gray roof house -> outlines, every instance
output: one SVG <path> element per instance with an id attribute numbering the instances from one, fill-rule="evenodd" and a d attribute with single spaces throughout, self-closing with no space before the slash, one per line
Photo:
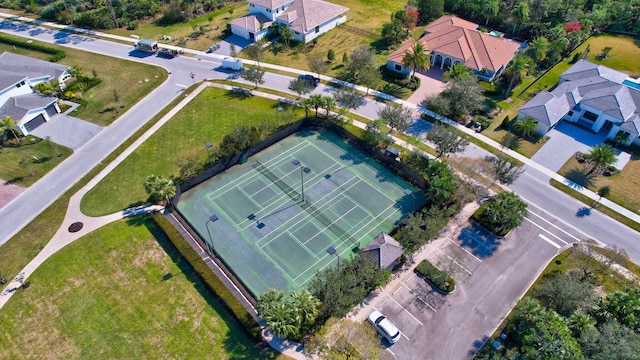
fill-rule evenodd
<path id="1" fill-rule="evenodd" d="M 369 243 L 360 250 L 369 257 L 376 264 L 379 269 L 384 269 L 391 270 L 395 265 L 399 263 L 399 259 L 405 250 L 397 241 L 387 234 L 383 232 L 378 235 Z"/>
<path id="2" fill-rule="evenodd" d="M 24 135 L 28 135 L 30 131 L 50 120 L 50 116 L 60 112 L 56 98 L 33 93 L 33 87 L 40 83 L 56 80 L 62 84 L 71 77 L 66 66 L 11 53 L 5 52 L 0 55 L 0 118 L 10 117 L 17 122 L 16 128 Z"/>
<path id="3" fill-rule="evenodd" d="M 640 86 L 637 80 L 631 79 L 624 73 L 584 60 L 579 60 L 576 64 L 560 75 L 560 80 L 557 86 L 551 91 L 542 91 L 519 109 L 518 119 L 529 117 L 538 121 L 538 133 L 544 134 L 554 127 L 559 121 L 563 120 L 576 123 L 595 132 L 607 131 L 607 138 L 612 139 L 622 137 L 627 145 L 634 143 L 640 145 Z"/>
<path id="4" fill-rule="evenodd" d="M 249 14 L 243 17 L 234 20 L 229 23 L 233 34 L 237 35 L 249 40 L 259 41 L 272 31 L 271 24 L 285 25 L 293 32 L 295 41 L 307 43 L 335 27 L 345 22 L 347 18 L 346 14 L 349 9 L 343 6 L 320 0 L 247 0 L 249 4 Z"/>

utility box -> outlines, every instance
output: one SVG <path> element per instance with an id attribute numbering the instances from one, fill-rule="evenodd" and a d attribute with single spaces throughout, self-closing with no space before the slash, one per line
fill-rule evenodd
<path id="1" fill-rule="evenodd" d="M 222 61 L 222 67 L 226 69 L 229 69 L 237 71 L 243 68 L 243 63 L 241 59 L 237 59 L 230 57 L 224 57 Z"/>
<path id="2" fill-rule="evenodd" d="M 142 52 L 153 53 L 159 52 L 158 51 L 158 44 L 156 41 L 152 40 L 144 39 L 140 39 L 142 40 L 138 40 L 135 44 L 135 49 Z"/>

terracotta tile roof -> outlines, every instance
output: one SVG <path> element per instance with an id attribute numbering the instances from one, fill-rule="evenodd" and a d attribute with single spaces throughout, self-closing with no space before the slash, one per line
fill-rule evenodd
<path id="1" fill-rule="evenodd" d="M 462 60 L 467 67 L 479 71 L 486 68 L 494 72 L 507 65 L 521 45 L 517 42 L 506 38 L 496 37 L 476 30 L 479 25 L 454 16 L 444 16 L 436 20 L 425 29 L 425 35 L 417 41 L 422 44 L 432 53 L 436 52 L 444 55 Z M 400 63 L 405 52 L 411 45 L 405 44 L 387 58 Z"/>
<path id="2" fill-rule="evenodd" d="M 277 19 L 288 23 L 291 30 L 304 34 L 327 21 L 348 11 L 346 7 L 320 0 L 295 0 Z"/>
<path id="3" fill-rule="evenodd" d="M 234 20 L 230 22 L 230 24 L 254 32 L 260 31 L 261 29 L 265 29 L 271 25 L 272 21 L 268 18 L 262 14 L 258 13 L 254 14 L 250 14 L 240 18 Z"/>

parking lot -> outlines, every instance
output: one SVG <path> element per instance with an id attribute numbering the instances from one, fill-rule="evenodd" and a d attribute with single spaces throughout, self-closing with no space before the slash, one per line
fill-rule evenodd
<path id="1" fill-rule="evenodd" d="M 393 322 L 402 333 L 402 337 L 394 346 L 382 341 L 388 351 L 397 359 L 458 359 L 471 358 L 488 338 L 548 262 L 559 249 L 540 239 L 540 225 L 527 220 L 520 228 L 516 229 L 504 239 L 494 237 L 469 222 L 462 223 L 456 231 L 432 243 L 414 257 L 428 259 L 442 269 L 451 273 L 456 281 L 456 290 L 448 295 L 442 294 L 413 272 L 407 272 L 399 276 L 383 291 L 377 292 L 365 301 L 371 306 L 357 313 L 356 319 L 363 321 L 372 309 L 379 310 Z"/>

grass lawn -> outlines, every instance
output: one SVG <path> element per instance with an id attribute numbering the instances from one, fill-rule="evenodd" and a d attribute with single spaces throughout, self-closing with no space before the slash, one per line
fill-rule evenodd
<path id="1" fill-rule="evenodd" d="M 17 148 L 7 147 L 0 148 L 0 156 L 1 160 L 0 173 L 0 179 L 14 183 L 20 186 L 30 186 L 68 157 L 73 152 L 71 149 L 46 141 L 40 141 L 34 137 L 21 138 L 25 145 Z M 19 166 L 22 159 L 28 160 L 30 165 L 26 168 Z"/>
<path id="2" fill-rule="evenodd" d="M 30 289 L 18 291 L 0 313 L 0 323 L 3 331 L 0 337 L 0 358 L 66 358 L 70 359 L 159 358 L 273 359 L 278 355 L 271 350 L 258 347 L 235 320 L 199 280 L 149 217 L 112 223 L 78 240 L 50 258 L 28 279 L 32 283 Z"/>
<path id="3" fill-rule="evenodd" d="M 165 176 L 178 175 L 179 169 L 176 161 L 193 156 L 199 157 L 203 162 L 208 155 L 204 144 L 209 141 L 219 145 L 224 136 L 231 131 L 237 123 L 249 126 L 258 125 L 265 119 L 275 119 L 277 106 L 283 106 L 274 101 L 257 97 L 240 97 L 226 90 L 215 88 L 207 88 L 163 127 L 133 153 L 84 197 L 80 207 L 85 214 L 96 216 L 116 212 L 136 203 L 145 202 L 148 196 L 143 189 L 144 179 L 150 175 L 161 175 Z M 303 116 L 303 110 L 296 110 L 296 118 Z"/>
<path id="4" fill-rule="evenodd" d="M 156 18 L 149 21 L 139 21 L 139 27 L 135 30 L 126 30 L 126 27 L 115 29 L 106 30 L 107 33 L 124 36 L 136 35 L 144 39 L 151 39 L 156 40 L 160 43 L 164 43 L 179 46 L 180 38 L 186 39 L 186 45 L 183 47 L 204 51 L 213 44 L 220 41 L 224 31 L 228 22 L 244 15 L 248 13 L 248 3 L 243 1 L 239 1 L 229 6 L 191 20 L 185 23 L 181 23 L 164 26 L 158 25 L 158 19 L 162 16 L 160 15 Z M 189 38 L 189 35 L 199 31 L 200 26 L 204 26 L 204 34 L 195 39 Z M 160 39 L 165 35 L 171 37 L 172 41 L 165 41 Z M 231 15 L 228 11 L 232 11 Z"/>
<path id="5" fill-rule="evenodd" d="M 591 46 L 591 50 L 588 57 L 589 61 L 614 69 L 624 72 L 633 77 L 640 77 L 640 63 L 638 60 L 640 57 L 640 41 L 631 37 L 605 34 L 592 37 L 590 42 Z M 596 58 L 603 48 L 608 46 L 613 48 L 609 54 L 609 58 L 600 60 Z"/>
<path id="6" fill-rule="evenodd" d="M 634 155 L 624 168 L 619 174 L 610 177 L 589 175 L 582 165 L 577 162 L 574 158 L 570 158 L 557 173 L 595 192 L 600 188 L 604 186 L 609 186 L 611 190 L 611 194 L 606 198 L 632 211 L 637 213 L 640 208 L 640 194 L 637 192 L 640 187 L 640 159 Z"/>
<path id="7" fill-rule="evenodd" d="M 85 75 L 92 76 L 93 69 L 103 82 L 85 92 L 83 97 L 87 102 L 87 107 L 70 115 L 103 126 L 108 125 L 167 79 L 168 75 L 165 69 L 150 65 L 96 54 L 50 44 L 43 45 L 66 50 L 67 56 L 57 63 L 69 66 L 77 65 Z M 0 43 L 0 52 L 8 51 L 27 56 L 44 60 L 48 60 L 51 55 L 31 50 L 23 49 L 18 47 L 14 50 L 12 46 Z M 118 93 L 120 101 L 115 101 L 114 90 Z"/>

